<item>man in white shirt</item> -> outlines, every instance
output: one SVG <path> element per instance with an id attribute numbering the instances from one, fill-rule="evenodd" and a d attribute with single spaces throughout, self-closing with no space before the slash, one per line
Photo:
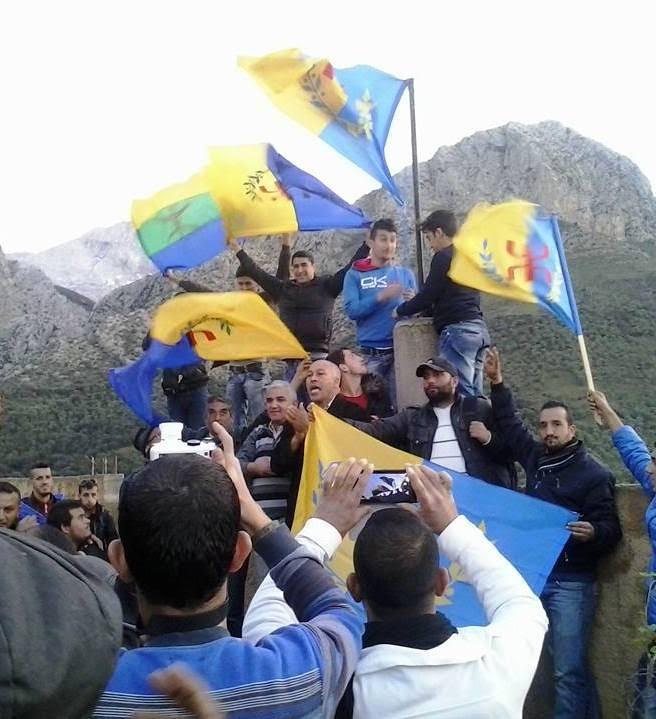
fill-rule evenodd
<path id="1" fill-rule="evenodd" d="M 463 396 L 459 390 L 458 371 L 449 361 L 441 357 L 427 359 L 416 368 L 416 376 L 422 379 L 424 392 L 428 401 L 421 407 L 411 406 L 392 416 L 376 420 L 368 424 L 357 421 L 349 422 L 362 431 L 389 445 L 436 463 L 452 471 L 463 472 L 492 484 L 509 488 L 515 485 L 515 474 L 508 450 L 501 436 L 496 432 L 490 402 L 482 397 Z"/>
<path id="2" fill-rule="evenodd" d="M 352 680 L 338 708 L 335 718 L 355 717 L 376 719 L 438 716 L 445 719 L 490 719 L 521 718 L 524 700 L 536 669 L 548 621 L 540 602 L 517 571 L 471 522 L 457 512 L 451 492 L 451 477 L 423 466 L 407 467 L 408 475 L 419 502 L 419 516 L 399 507 L 374 512 L 359 535 L 354 548 L 354 572 L 346 581 L 353 598 L 364 603 L 367 616 L 361 655 Z M 438 549 L 452 562 L 457 562 L 483 605 L 488 622 L 487 626 L 456 628 L 435 609 L 435 597 L 443 594 L 448 585 L 448 573 L 438 567 Z M 244 637 L 252 641 L 296 620 L 268 576 L 254 597 L 245 620 Z M 328 559 L 339 543 L 319 527 L 306 525 L 298 540 L 318 555 Z"/>

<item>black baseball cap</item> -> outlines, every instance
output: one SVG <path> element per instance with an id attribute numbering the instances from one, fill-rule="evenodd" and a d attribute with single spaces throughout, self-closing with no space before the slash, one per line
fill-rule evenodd
<path id="1" fill-rule="evenodd" d="M 416 377 L 423 377 L 425 369 L 430 369 L 437 372 L 444 371 L 448 372 L 452 377 L 457 377 L 457 371 L 454 365 L 444 358 L 439 357 L 435 358 L 431 358 L 422 363 L 416 368 Z"/>

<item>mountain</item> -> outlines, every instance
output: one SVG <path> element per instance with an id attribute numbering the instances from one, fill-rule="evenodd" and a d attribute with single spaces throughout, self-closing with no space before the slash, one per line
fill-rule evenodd
<path id="1" fill-rule="evenodd" d="M 41 270 L 54 284 L 67 288 L 96 301 L 116 289 L 155 272 L 155 268 L 145 255 L 138 243 L 132 226 L 126 221 L 107 228 L 92 230 L 79 238 L 38 253 L 22 253 L 9 255 L 9 259 L 17 260 L 19 264 L 32 266 Z"/>
<path id="2" fill-rule="evenodd" d="M 648 439 L 656 435 L 656 395 L 650 392 L 655 370 L 654 307 L 656 280 L 656 202 L 647 181 L 633 162 L 555 122 L 527 126 L 512 124 L 471 135 L 452 147 L 442 147 L 420 167 L 420 200 L 423 214 L 439 207 L 452 207 L 462 219 L 474 203 L 520 197 L 537 202 L 559 216 L 595 379 L 630 422 Z M 78 297 L 89 293 L 71 285 L 47 280 L 36 269 L 2 259 L 0 268 L 0 390 L 4 396 L 6 424 L 0 431 L 0 475 L 23 471 L 34 459 L 48 457 L 59 471 L 85 471 L 88 455 L 117 454 L 124 470 L 140 462 L 129 446 L 137 423 L 107 388 L 106 371 L 138 356 L 151 312 L 174 291 L 159 275 L 149 275 L 110 292 L 91 307 Z M 494 340 L 503 353 L 508 380 L 528 421 L 533 422 L 544 399 L 559 398 L 571 404 L 582 437 L 602 459 L 621 471 L 607 436 L 596 429 L 585 406 L 585 385 L 575 338 L 552 318 L 527 305 L 485 297 L 484 308 Z M 330 272 L 343 265 L 364 237 L 361 233 L 325 232 L 304 234 L 296 244 L 313 252 L 320 272 Z M 400 227 L 400 261 L 414 268 L 413 210 L 399 207 L 381 190 L 367 195 L 357 203 L 372 217 L 393 216 Z M 216 290 L 232 289 L 236 260 L 229 252 L 188 275 Z M 247 251 L 272 272 L 277 260 L 278 240 L 248 240 Z M 334 344 L 353 340 L 353 328 L 337 304 Z M 396 177 L 404 195 L 411 198 L 411 172 L 407 168 Z M 225 375 L 221 368 L 212 372 L 213 389 L 220 391 Z M 67 296 L 55 287 L 62 284 L 78 293 Z"/>

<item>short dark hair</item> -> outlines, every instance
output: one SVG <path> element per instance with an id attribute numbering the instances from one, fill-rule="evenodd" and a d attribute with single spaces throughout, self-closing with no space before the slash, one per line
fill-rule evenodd
<path id="1" fill-rule="evenodd" d="M 243 265 L 239 265 L 236 271 L 235 272 L 235 278 L 246 277 L 247 277 L 252 279 L 251 274 L 245 269 Z"/>
<path id="2" fill-rule="evenodd" d="M 47 524 L 55 527 L 59 529 L 70 526 L 72 518 L 71 511 L 75 509 L 81 509 L 82 505 L 79 500 L 65 499 L 55 503 L 48 513 Z"/>
<path id="3" fill-rule="evenodd" d="M 566 414 L 566 418 L 568 425 L 574 425 L 572 413 L 569 408 L 566 404 L 561 401 L 555 400 L 550 400 L 545 402 L 540 409 L 540 413 L 546 409 L 556 408 L 560 408 L 564 409 Z"/>
<path id="4" fill-rule="evenodd" d="M 34 469 L 42 469 L 51 468 L 51 467 L 50 463 L 44 462 L 37 462 L 31 466 L 30 471 Z"/>
<path id="5" fill-rule="evenodd" d="M 16 486 L 9 482 L 4 481 L 0 481 L 0 493 L 7 494 L 16 494 L 20 502 L 21 496 L 20 490 Z"/>
<path id="6" fill-rule="evenodd" d="M 421 224 L 420 229 L 425 232 L 434 232 L 438 229 L 442 230 L 447 237 L 454 237 L 457 232 L 457 221 L 453 212 L 446 210 L 435 210 L 427 216 Z"/>
<path id="7" fill-rule="evenodd" d="M 150 603 L 192 610 L 211 599 L 225 582 L 235 549 L 240 522 L 240 506 L 234 485 L 224 470 L 211 461 L 197 455 L 167 455 L 152 462 L 123 481 L 119 497 L 118 528 L 128 566 L 140 591 Z"/>
<path id="8" fill-rule="evenodd" d="M 30 528 L 27 532 L 28 535 L 46 542 L 55 546 L 71 554 L 77 554 L 77 550 L 72 540 L 57 527 L 50 524 L 45 524 Z"/>
<path id="9" fill-rule="evenodd" d="M 370 229 L 370 238 L 374 240 L 377 230 L 384 230 L 389 232 L 398 233 L 397 227 L 393 220 L 389 218 L 382 218 L 375 221 L 372 225 Z"/>
<path id="10" fill-rule="evenodd" d="M 207 405 L 215 402 L 219 402 L 224 404 L 228 406 L 232 411 L 232 403 L 227 399 L 219 395 L 209 395 L 207 401 Z"/>
<path id="11" fill-rule="evenodd" d="M 97 481 L 93 478 L 88 478 L 80 481 L 78 488 L 78 493 L 84 489 L 91 489 L 98 486 Z"/>
<path id="12" fill-rule="evenodd" d="M 375 512 L 367 522 L 356 540 L 353 555 L 354 567 L 364 599 L 378 610 L 420 609 L 434 593 L 435 581 L 439 555 L 434 535 L 414 513 L 400 508 L 388 508 Z"/>
<path id="13" fill-rule="evenodd" d="M 307 258 L 311 264 L 314 264 L 314 257 L 309 251 L 300 250 L 293 253 L 291 257 L 292 264 L 296 258 Z"/>

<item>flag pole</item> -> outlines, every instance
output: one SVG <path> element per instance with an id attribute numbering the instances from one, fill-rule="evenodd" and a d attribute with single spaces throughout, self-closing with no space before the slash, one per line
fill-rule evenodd
<path id="1" fill-rule="evenodd" d="M 421 222 L 419 199 L 419 173 L 417 151 L 417 143 L 414 86 L 414 78 L 409 78 L 408 83 L 410 114 L 411 143 L 412 153 L 412 169 L 415 224 L 416 250 L 416 260 L 417 266 L 418 284 L 420 288 L 423 286 L 424 280 L 422 239 L 420 226 Z"/>
<path id="2" fill-rule="evenodd" d="M 551 222 L 553 229 L 556 242 L 556 246 L 563 274 L 564 283 L 572 313 L 572 317 L 575 327 L 580 352 L 588 390 L 594 391 L 595 387 L 585 341 L 574 294 L 558 223 L 556 217 L 552 215 Z"/>

